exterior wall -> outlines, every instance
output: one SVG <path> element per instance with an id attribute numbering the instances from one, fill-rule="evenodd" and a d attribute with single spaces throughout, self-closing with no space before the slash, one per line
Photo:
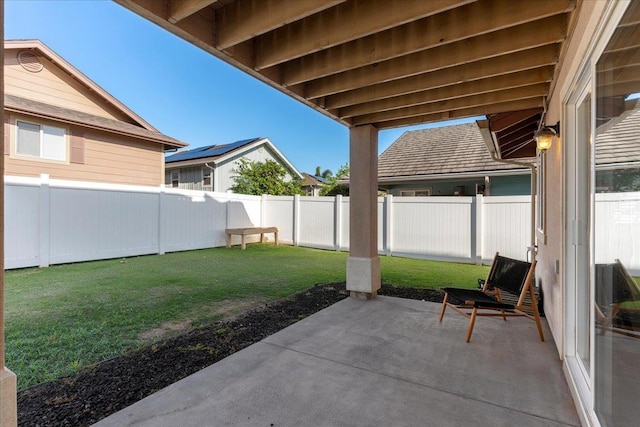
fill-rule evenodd
<path id="1" fill-rule="evenodd" d="M 162 144 L 141 141 L 123 136 L 117 136 L 50 121 L 32 118 L 23 115 L 11 114 L 8 123 L 5 122 L 5 131 L 9 144 L 5 143 L 8 149 L 5 153 L 5 175 L 36 177 L 47 173 L 52 179 L 60 179 L 151 186 L 158 186 L 163 182 L 164 170 L 164 157 Z M 66 128 L 67 161 L 63 162 L 24 158 L 15 155 L 15 119 Z M 71 133 L 81 134 L 81 145 L 82 157 L 73 159 L 71 155 Z"/>
<path id="2" fill-rule="evenodd" d="M 475 179 L 477 180 L 430 182 L 426 181 L 389 186 L 389 194 L 399 197 L 402 190 L 418 190 L 431 189 L 431 196 L 453 196 L 455 188 L 459 186 L 463 186 L 463 193 L 459 195 L 472 196 L 476 195 L 476 186 L 485 184 L 484 179 Z M 530 181 L 530 174 L 523 175 L 491 177 L 489 191 L 484 195 L 499 196 L 522 195 L 530 195 L 531 190 Z"/>
<path id="3" fill-rule="evenodd" d="M 5 93 L 53 105 L 112 119 L 133 123 L 131 119 L 116 108 L 108 108 L 103 99 L 89 93 L 85 87 L 57 66 L 41 55 L 39 56 L 44 67 L 41 71 L 33 73 L 26 70 L 18 63 L 17 57 L 19 49 L 5 50 L 5 64 L 4 68 L 5 88 Z"/>
<path id="4" fill-rule="evenodd" d="M 492 177 L 491 182 L 489 195 L 494 196 L 531 195 L 531 178 L 530 173 L 526 175 L 519 175 L 507 177 Z"/>
<path id="5" fill-rule="evenodd" d="M 269 148 L 264 146 L 259 146 L 250 151 L 241 153 L 234 157 L 217 165 L 217 170 L 216 177 L 218 178 L 215 183 L 214 191 L 221 192 L 227 192 L 235 183 L 233 177 L 237 174 L 233 171 L 237 169 L 240 163 L 240 159 L 243 158 L 251 162 L 264 162 L 267 160 L 272 160 L 277 162 L 287 169 Z"/>
<path id="6" fill-rule="evenodd" d="M 195 190 L 211 191 L 211 188 L 203 188 L 203 168 L 207 167 L 203 165 L 204 166 L 193 166 L 178 168 L 180 175 L 178 188 L 184 189 Z M 167 168 L 165 172 L 165 186 L 171 187 L 171 173 L 176 170 L 176 168 L 170 169 Z"/>
<path id="7" fill-rule="evenodd" d="M 562 187 L 564 180 L 563 142 L 561 138 L 557 138 L 546 154 L 546 186 L 543 190 L 546 198 L 546 224 L 544 232 L 537 232 L 538 248 L 538 264 L 536 270 L 536 280 L 543 288 L 545 313 L 561 358 L 564 354 L 565 290 L 564 276 L 565 261 L 563 253 L 565 240 L 564 219 L 565 205 L 564 207 L 565 194 Z M 577 76 L 584 61 L 584 56 L 596 30 L 600 18 L 608 2 L 582 1 L 575 27 L 564 58 L 557 84 L 549 103 L 546 119 L 546 124 L 552 124 L 563 119 L 563 101 L 568 95 L 573 79 Z M 555 268 L 556 259 L 561 264 L 558 272 Z"/>

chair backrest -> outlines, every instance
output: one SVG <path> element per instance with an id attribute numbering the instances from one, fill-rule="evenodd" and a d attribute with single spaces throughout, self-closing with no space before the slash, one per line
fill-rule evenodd
<path id="1" fill-rule="evenodd" d="M 519 296 L 530 278 L 529 272 L 532 266 L 529 262 L 517 260 L 501 256 L 496 253 L 487 281 L 489 285 Z"/>
<path id="2" fill-rule="evenodd" d="M 596 284 L 596 304 L 601 307 L 628 301 L 640 301 L 640 288 L 633 278 L 629 275 L 623 264 L 617 259 L 614 263 L 604 264 L 595 264 Z"/>

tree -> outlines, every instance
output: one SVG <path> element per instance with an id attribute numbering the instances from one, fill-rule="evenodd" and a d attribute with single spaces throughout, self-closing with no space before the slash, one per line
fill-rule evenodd
<path id="1" fill-rule="evenodd" d="M 318 177 L 322 177 L 323 179 L 327 179 L 333 176 L 333 174 L 331 170 L 327 169 L 325 171 L 321 172 L 321 167 L 319 166 L 316 167 L 315 176 Z"/>
<path id="2" fill-rule="evenodd" d="M 320 191 L 320 196 L 333 196 L 338 195 L 349 196 L 349 185 L 339 184 L 340 180 L 348 178 L 349 174 L 349 167 L 347 163 L 339 168 L 335 175 L 328 176 Z"/>
<path id="3" fill-rule="evenodd" d="M 249 161 L 245 159 L 240 159 L 240 163 L 237 169 L 232 170 L 238 175 L 233 177 L 235 183 L 230 189 L 236 193 L 255 195 L 269 194 L 270 195 L 289 195 L 304 194 L 302 189 L 300 180 L 286 180 L 287 172 L 283 166 L 276 162 L 270 159 L 263 162 Z"/>

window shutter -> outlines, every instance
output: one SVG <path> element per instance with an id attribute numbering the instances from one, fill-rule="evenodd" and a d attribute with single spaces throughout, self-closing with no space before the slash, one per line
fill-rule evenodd
<path id="1" fill-rule="evenodd" d="M 11 132 L 10 117 L 9 115 L 5 115 L 4 120 L 4 154 L 6 155 L 10 154 L 10 136 Z"/>
<path id="2" fill-rule="evenodd" d="M 82 132 L 76 130 L 72 130 L 70 136 L 70 163 L 85 164 L 85 143 L 84 136 Z"/>

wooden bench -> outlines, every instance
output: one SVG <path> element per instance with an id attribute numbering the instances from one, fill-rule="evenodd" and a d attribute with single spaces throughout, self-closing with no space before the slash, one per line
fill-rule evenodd
<path id="1" fill-rule="evenodd" d="M 278 227 L 249 227 L 247 228 L 231 228 L 225 229 L 226 236 L 226 246 L 227 248 L 231 247 L 231 241 L 232 235 L 241 235 L 241 249 L 244 250 L 246 249 L 246 236 L 251 235 L 260 234 L 260 242 L 264 244 L 264 233 L 274 233 L 274 239 L 275 245 L 278 245 Z"/>

